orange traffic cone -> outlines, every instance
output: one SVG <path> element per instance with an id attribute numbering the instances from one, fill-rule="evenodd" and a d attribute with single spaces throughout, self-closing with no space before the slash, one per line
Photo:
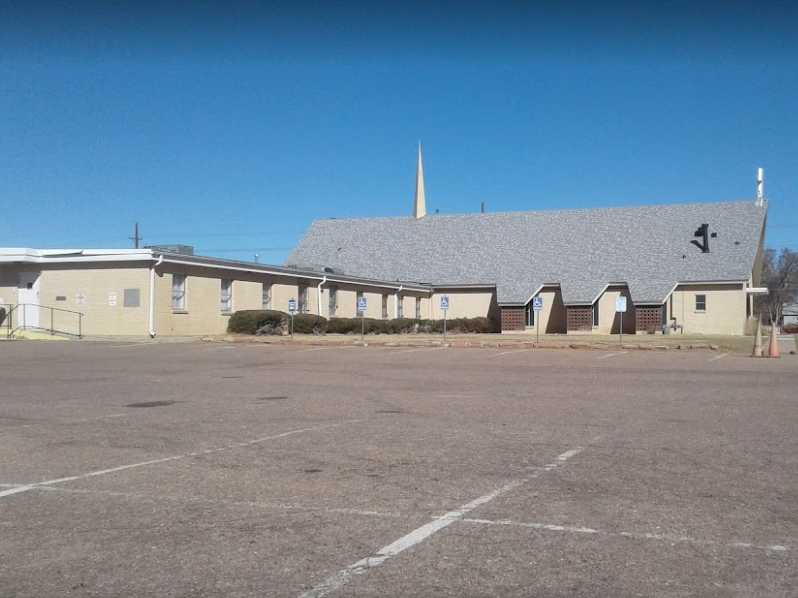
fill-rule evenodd
<path id="1" fill-rule="evenodd" d="M 755 336 L 755 341 L 753 351 L 753 357 L 762 357 L 763 355 L 762 337 L 761 322 L 761 317 L 758 319 Z"/>
<path id="2" fill-rule="evenodd" d="M 771 332 L 768 350 L 768 356 L 772 358 L 779 358 L 780 356 L 778 339 L 777 326 L 772 324 L 771 328 Z"/>

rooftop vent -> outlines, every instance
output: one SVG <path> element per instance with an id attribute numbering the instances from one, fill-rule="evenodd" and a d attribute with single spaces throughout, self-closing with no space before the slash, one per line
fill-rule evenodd
<path id="1" fill-rule="evenodd" d="M 145 248 L 163 252 L 184 255 L 194 255 L 194 250 L 193 246 L 180 244 L 162 244 L 160 245 L 147 245 Z"/>

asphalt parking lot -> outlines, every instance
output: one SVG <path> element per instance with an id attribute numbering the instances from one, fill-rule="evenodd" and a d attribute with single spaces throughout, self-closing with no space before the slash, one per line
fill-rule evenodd
<path id="1" fill-rule="evenodd" d="M 0 344 L 0 594 L 3 598 L 65 596 L 697 596 L 795 596 L 798 581 L 798 359 L 762 360 L 710 352 L 626 352 L 360 347 L 287 347 L 260 345 L 7 342 Z"/>

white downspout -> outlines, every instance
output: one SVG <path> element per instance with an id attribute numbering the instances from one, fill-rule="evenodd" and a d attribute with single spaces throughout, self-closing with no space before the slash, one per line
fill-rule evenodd
<path id="1" fill-rule="evenodd" d="M 322 287 L 327 281 L 326 274 L 319 284 L 317 288 L 317 312 L 320 317 L 322 316 Z"/>
<path id="2" fill-rule="evenodd" d="M 155 324 L 155 268 L 162 265 L 164 258 L 162 253 L 159 257 L 158 261 L 150 266 L 149 296 L 148 332 L 151 338 L 156 337 Z"/>
<path id="3" fill-rule="evenodd" d="M 399 317 L 399 308 L 400 294 L 403 289 L 403 285 L 400 285 L 397 290 L 395 294 L 395 311 L 394 316 L 397 320 Z"/>

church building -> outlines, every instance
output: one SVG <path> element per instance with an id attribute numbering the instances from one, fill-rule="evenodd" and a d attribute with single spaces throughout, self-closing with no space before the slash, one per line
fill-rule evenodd
<path id="1" fill-rule="evenodd" d="M 452 214 L 427 214 L 421 150 L 419 146 L 412 215 L 399 217 L 316 220 L 282 266 L 193 255 L 191 247 L 175 246 L 134 249 L 54 249 L 0 248 L 0 334 L 12 336 L 25 329 L 65 335 L 200 335 L 225 333 L 230 314 L 246 309 L 296 310 L 329 318 L 358 316 L 358 299 L 366 299 L 366 318 L 442 319 L 441 298 L 448 297 L 447 318 L 488 317 L 502 333 L 533 331 L 561 334 L 605 334 L 626 333 L 746 334 L 751 325 L 753 293 L 758 292 L 767 210 L 760 168 L 755 200 L 614 208 Z M 627 307 L 622 318 L 616 307 L 621 296 Z"/>

